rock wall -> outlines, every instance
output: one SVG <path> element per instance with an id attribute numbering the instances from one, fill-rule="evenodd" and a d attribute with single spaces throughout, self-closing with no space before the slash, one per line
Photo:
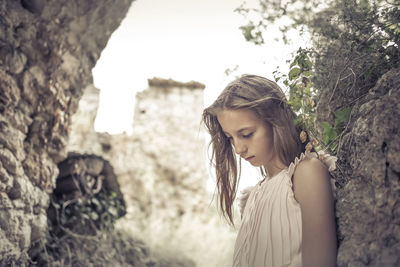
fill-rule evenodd
<path id="1" fill-rule="evenodd" d="M 352 107 L 349 123 L 341 139 L 338 155 L 340 168 L 336 174 L 338 185 L 337 218 L 340 242 L 338 254 L 338 266 L 400 266 L 400 134 L 399 130 L 400 120 L 400 70 L 396 69 L 386 73 L 371 90 Z"/>
<path id="2" fill-rule="evenodd" d="M 46 1 L 42 0 L 2 0 L 0 4 L 0 208 L 0 266 L 24 266 L 27 261 L 27 251 L 32 243 L 38 242 L 44 235 L 46 228 L 46 211 L 49 199 L 48 194 L 53 190 L 58 172 L 56 164 L 66 157 L 66 146 L 69 129 L 70 115 L 76 111 L 83 90 L 92 80 L 91 70 L 112 33 L 118 26 L 130 6 L 131 0 L 81 0 L 77 1 L 57 0 Z"/>

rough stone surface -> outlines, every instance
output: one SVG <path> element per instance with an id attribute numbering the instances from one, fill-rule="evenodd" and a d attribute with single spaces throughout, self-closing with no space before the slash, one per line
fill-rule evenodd
<path id="1" fill-rule="evenodd" d="M 338 254 L 338 266 L 400 266 L 400 143 L 400 70 L 392 70 L 384 75 L 365 97 L 356 103 L 352 110 L 349 124 L 342 137 L 338 155 L 340 168 L 336 174 L 338 185 L 337 218 L 340 243 Z"/>
<path id="2" fill-rule="evenodd" d="M 76 111 L 83 90 L 92 80 L 91 70 L 94 65 L 112 32 L 116 29 L 129 7 L 131 0 L 68 1 L 64 0 L 36 1 L 25 1 L 5 0 L 0 2 L 0 197 L 0 266 L 24 266 L 27 261 L 27 251 L 32 243 L 39 241 L 46 229 L 46 211 L 48 203 L 48 195 L 54 188 L 58 171 L 56 164 L 66 156 L 66 146 L 69 129 L 70 115 Z"/>

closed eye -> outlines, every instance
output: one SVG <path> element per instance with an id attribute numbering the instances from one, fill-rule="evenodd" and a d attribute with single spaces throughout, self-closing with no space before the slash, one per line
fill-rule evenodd
<path id="1" fill-rule="evenodd" d="M 250 138 L 253 134 L 255 132 L 251 132 L 253 133 L 250 133 L 246 135 L 242 135 L 243 138 Z"/>

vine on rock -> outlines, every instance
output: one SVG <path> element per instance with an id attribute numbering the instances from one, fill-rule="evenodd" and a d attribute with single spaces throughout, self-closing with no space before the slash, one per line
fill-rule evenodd
<path id="1" fill-rule="evenodd" d="M 312 81 L 314 74 L 312 59 L 310 55 L 313 52 L 309 49 L 299 48 L 294 58 L 290 63 L 290 69 L 288 74 L 283 74 L 277 71 L 274 71 L 274 78 L 276 82 L 281 81 L 289 90 L 289 98 L 288 103 L 297 115 L 296 119 L 294 121 L 295 125 L 301 125 L 311 134 L 310 138 L 313 142 L 313 146 L 317 149 L 323 148 L 332 154 L 336 154 L 338 145 L 338 138 L 344 129 L 344 125 L 348 120 L 350 112 L 350 108 L 346 107 L 338 110 L 334 112 L 335 118 L 334 125 L 331 125 L 328 121 L 323 121 L 320 126 L 323 128 L 322 140 L 319 140 L 316 129 L 317 123 L 315 119 L 317 95 L 317 91 Z"/>

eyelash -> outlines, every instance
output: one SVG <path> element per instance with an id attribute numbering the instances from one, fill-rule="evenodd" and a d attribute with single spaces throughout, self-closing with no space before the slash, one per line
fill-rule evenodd
<path id="1" fill-rule="evenodd" d="M 253 134 L 254 133 L 250 133 L 246 135 L 242 135 L 243 138 L 250 138 Z"/>
<path id="2" fill-rule="evenodd" d="M 244 139 L 250 138 L 253 134 L 254 133 L 250 133 L 246 135 L 242 135 L 242 138 L 246 138 Z M 228 137 L 226 137 L 228 141 L 231 141 L 232 139 L 232 137 L 230 136 Z"/>

